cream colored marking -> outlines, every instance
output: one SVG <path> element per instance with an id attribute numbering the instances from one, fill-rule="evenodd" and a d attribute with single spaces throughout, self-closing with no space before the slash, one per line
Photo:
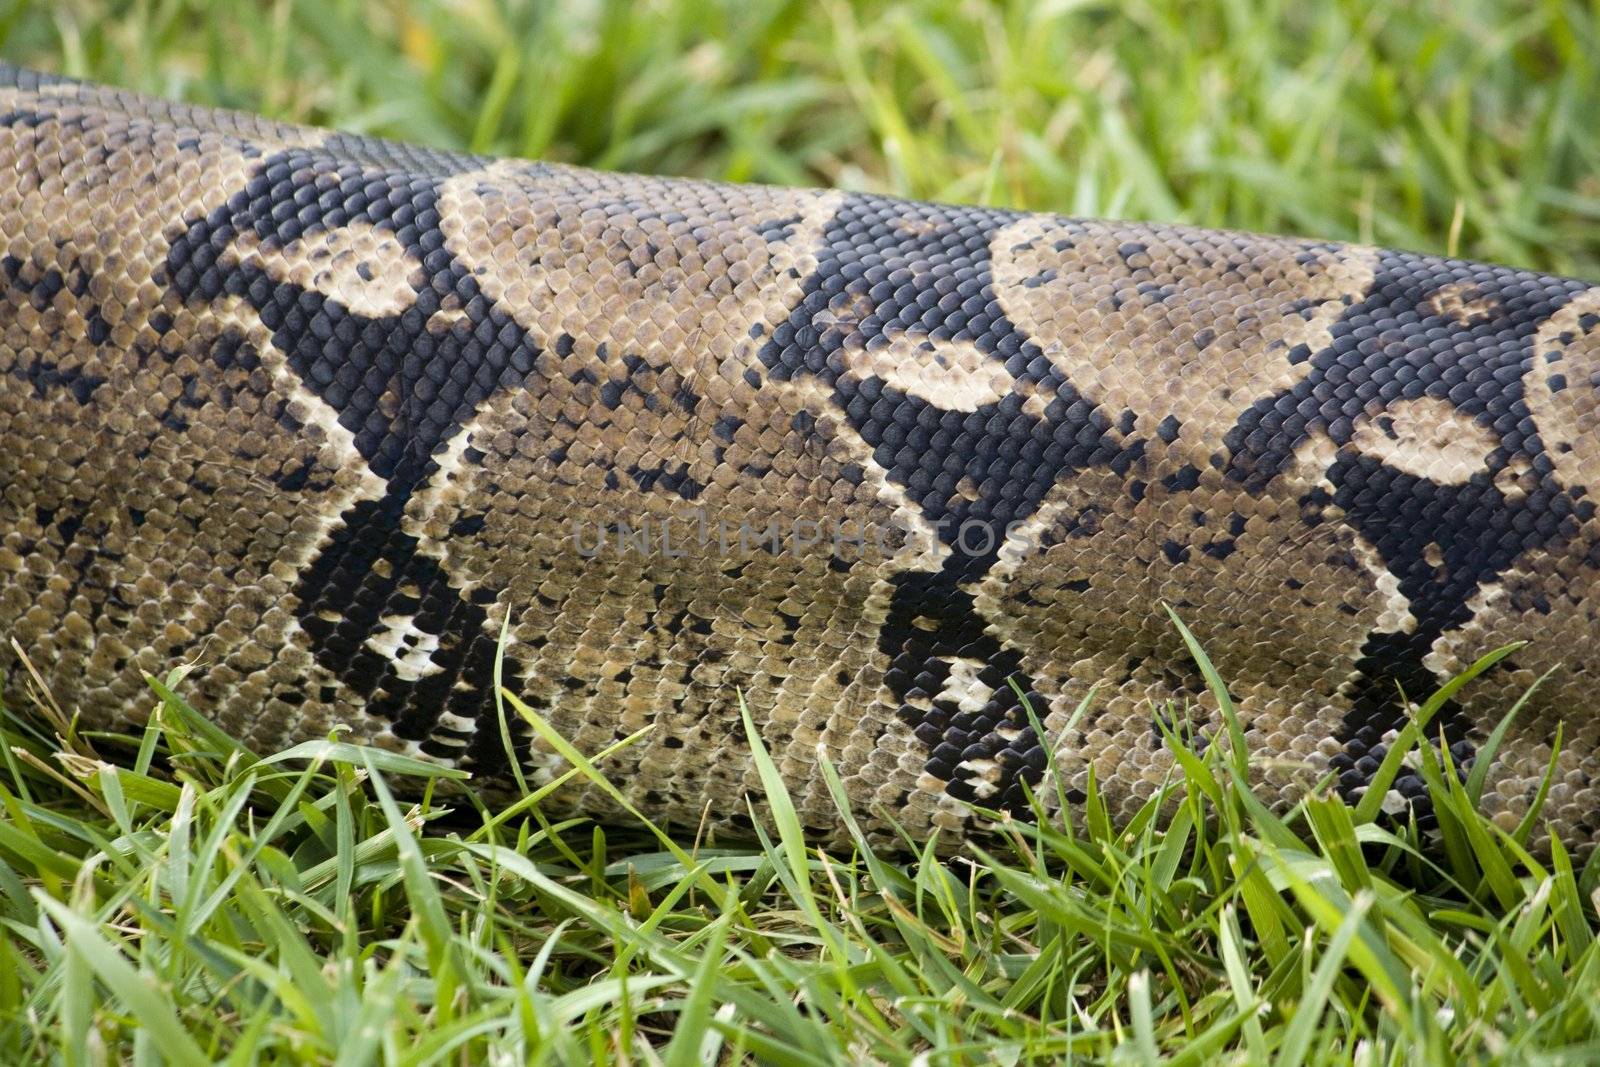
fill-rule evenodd
<path id="1" fill-rule="evenodd" d="M 992 758 L 984 757 L 960 762 L 957 766 L 970 772 L 968 779 L 976 799 L 985 800 L 999 792 L 998 783 L 1002 773 L 999 764 Z"/>
<path id="2" fill-rule="evenodd" d="M 1352 531 L 1351 541 L 1353 551 L 1371 576 L 1383 606 L 1374 627 L 1374 632 L 1389 633 L 1413 633 L 1418 621 L 1412 612 L 1409 599 L 1402 593 L 1398 577 L 1389 570 L 1375 546 Z"/>
<path id="3" fill-rule="evenodd" d="M 457 715 L 451 712 L 444 712 L 439 715 L 438 726 L 460 732 L 475 732 L 477 728 L 476 720 Z"/>
<path id="4" fill-rule="evenodd" d="M 431 316 L 426 324 L 426 329 L 442 332 L 448 330 L 457 324 L 470 321 L 465 309 L 452 307 L 442 307 Z"/>
<path id="5" fill-rule="evenodd" d="M 465 464 L 465 452 L 472 442 L 473 436 L 493 420 L 504 417 L 503 409 L 510 404 L 509 394 L 503 394 L 482 405 L 458 430 L 448 441 L 443 451 L 432 456 L 436 468 L 424 484 L 415 490 L 401 524 L 406 533 L 419 538 L 419 548 L 443 562 L 449 545 L 437 543 L 419 528 L 414 517 L 457 512 L 468 491 L 466 483 L 472 474 Z"/>
<path id="6" fill-rule="evenodd" d="M 1010 528 L 1005 540 L 999 548 L 997 558 L 987 574 L 997 580 L 996 584 L 1011 577 L 1019 566 L 1023 563 L 1038 549 L 1042 536 L 1057 520 L 1062 512 L 1073 505 L 1070 501 L 1052 503 L 1047 499 L 1026 519 Z"/>
<path id="7" fill-rule="evenodd" d="M 1499 311 L 1501 304 L 1497 297 L 1484 294 L 1481 286 L 1474 282 L 1467 281 L 1454 283 L 1440 287 L 1423 302 L 1422 309 L 1426 312 L 1453 320 L 1464 325 L 1469 325 L 1487 320 Z"/>
<path id="8" fill-rule="evenodd" d="M 1351 443 L 1360 451 L 1397 470 L 1442 484 L 1460 485 L 1487 471 L 1488 455 L 1500 444 L 1497 436 L 1471 416 L 1462 413 L 1448 400 L 1426 397 L 1394 403 L 1377 415 L 1363 418 L 1355 424 Z"/>
<path id="9" fill-rule="evenodd" d="M 981 661 L 959 656 L 948 658 L 950 673 L 942 689 L 941 696 L 956 701 L 960 710 L 964 712 L 981 711 L 996 690 L 979 680 L 978 675 L 986 665 Z"/>
<path id="10" fill-rule="evenodd" d="M 1516 503 L 1523 499 L 1538 487 L 1538 478 L 1533 472 L 1531 463 L 1527 457 L 1519 454 L 1511 457 L 1504 467 L 1497 472 L 1494 479 L 1496 488 L 1504 495 L 1508 503 Z"/>
<path id="11" fill-rule="evenodd" d="M 379 622 L 385 628 L 370 635 L 364 643 L 367 648 L 391 662 L 398 677 L 404 681 L 413 682 L 440 672 L 442 668 L 432 660 L 432 655 L 439 647 L 439 636 L 418 629 L 412 616 L 388 615 L 380 618 Z"/>
<path id="12" fill-rule="evenodd" d="M 1560 483 L 1570 489 L 1600 487 L 1600 328 L 1586 333 L 1580 322 L 1587 315 L 1600 315 L 1600 288 L 1591 288 L 1570 301 L 1541 325 L 1534 339 L 1534 357 L 1523 379 L 1526 402 Z M 1564 379 L 1564 388 L 1554 388 L 1552 378 Z M 1570 343 L 1562 343 L 1563 334 L 1571 338 Z"/>
<path id="13" fill-rule="evenodd" d="M 898 333 L 865 348 L 847 347 L 843 354 L 847 372 L 857 378 L 877 377 L 890 387 L 946 410 L 975 411 L 985 405 L 997 403 L 1010 393 L 1015 383 L 1003 365 L 968 342 L 949 341 Z"/>
<path id="14" fill-rule="evenodd" d="M 1504 580 L 1513 575 L 1509 572 L 1499 580 L 1480 584 L 1467 601 L 1468 623 L 1440 634 L 1423 658 L 1423 665 L 1439 677 L 1448 677 L 1461 669 L 1457 664 L 1461 662 L 1461 650 L 1462 638 L 1474 625 L 1483 626 L 1485 620 L 1501 620 L 1515 617 L 1516 612 L 1505 610 L 1510 596 Z"/>
<path id="15" fill-rule="evenodd" d="M 230 246 L 239 263 L 260 269 L 275 281 L 290 283 L 337 301 L 355 314 L 373 318 L 399 315 L 412 306 L 424 278 L 421 263 L 404 249 L 395 236 L 364 222 L 351 222 L 342 227 L 320 231 L 279 246 L 261 241 L 252 231 L 239 235 Z"/>

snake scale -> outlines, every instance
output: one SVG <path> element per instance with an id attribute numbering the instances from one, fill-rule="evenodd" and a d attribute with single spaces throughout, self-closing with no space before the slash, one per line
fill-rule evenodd
<path id="1" fill-rule="evenodd" d="M 740 832 L 759 780 L 738 708 L 741 693 L 806 825 L 824 839 L 842 834 L 818 759 L 826 752 L 868 831 L 963 837 L 974 805 L 1021 813 L 1053 754 L 1058 777 L 1041 802 L 1079 805 L 1093 787 L 1126 818 L 1174 773 L 1169 728 L 1207 744 L 1225 724 L 1164 604 L 1189 623 L 1230 686 L 1252 753 L 1252 787 L 1281 808 L 1318 783 L 1360 796 L 1415 702 L 1497 646 L 1529 642 L 1446 702 L 1430 729 L 1466 767 L 1516 698 L 1548 673 L 1493 754 L 1483 805 L 1506 828 L 1527 813 L 1554 758 L 1545 825 L 1585 850 L 1600 834 L 1600 287 L 1522 271 L 1353 245 L 914 202 L 880 196 L 664 179 L 463 155 L 273 122 L 0 68 L 0 633 L 23 648 L 59 702 L 97 727 L 137 724 L 153 702 L 142 676 L 192 662 L 188 697 L 226 730 L 260 750 L 345 729 L 352 739 L 470 770 L 485 791 L 502 788 L 514 759 L 533 785 L 567 765 L 519 719 L 505 745 L 491 681 L 504 625 L 504 683 L 586 754 L 653 727 L 605 763 L 622 797 L 665 823 Z M 617 803 L 591 784 L 572 784 L 549 799 L 553 810 L 608 816 Z M 1431 820 L 1420 774 L 1405 768 L 1383 804 Z M 13 658 L 10 704 L 24 700 Z"/>

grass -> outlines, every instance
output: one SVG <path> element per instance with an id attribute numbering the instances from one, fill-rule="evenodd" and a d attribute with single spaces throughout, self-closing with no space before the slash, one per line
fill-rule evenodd
<path id="1" fill-rule="evenodd" d="M 1267 812 L 1245 788 L 1242 734 L 1198 752 L 1169 737 L 1185 771 L 1127 827 L 1113 828 L 1091 797 L 1083 825 L 995 823 L 993 841 L 962 859 L 882 853 L 860 838 L 852 855 L 809 850 L 769 761 L 761 820 L 771 835 L 751 848 L 696 849 L 651 827 L 548 823 L 532 802 L 493 812 L 459 800 L 443 803 L 414 777 L 423 765 L 326 740 L 262 759 L 239 747 L 183 702 L 176 677 L 152 688 L 157 711 L 144 738 L 121 745 L 82 735 L 57 716 L 49 733 L 13 716 L 0 795 L 0 1056 L 6 1062 L 291 1063 L 754 1062 L 1017 1063 L 1593 1063 L 1600 1054 L 1600 958 L 1591 903 L 1599 871 L 1578 869 L 1559 844 L 1543 859 L 1475 814 L 1473 778 L 1458 779 L 1412 731 L 1397 751 L 1421 762 L 1444 830 L 1444 846 L 1421 850 L 1410 828 L 1385 828 L 1371 812 L 1319 794 L 1284 819 Z M 404 775 L 417 802 L 397 802 L 394 781 Z"/>
<path id="2" fill-rule="evenodd" d="M 761 803 L 770 838 L 745 848 L 702 849 L 640 824 L 551 823 L 533 802 L 494 812 L 418 784 L 406 763 L 325 741 L 264 758 L 241 750 L 183 703 L 177 676 L 151 692 L 158 714 L 140 739 L 93 738 L 34 708 L 14 708 L 0 739 L 0 1063 L 882 1062 L 891 1063 L 1591 1063 L 1600 1061 L 1600 963 L 1595 906 L 1600 870 L 1496 829 L 1474 813 L 1475 778 L 1454 775 L 1419 724 L 1401 747 L 1428 777 L 1445 838 L 1430 850 L 1371 808 L 1319 793 L 1283 818 L 1263 810 L 1242 785 L 1239 740 L 1197 752 L 1170 738 L 1185 773 L 1130 827 L 1111 827 L 1092 797 L 1079 827 L 1000 824 L 986 850 L 964 857 L 808 850 L 777 788 Z M 845 186 L 941 198 L 1351 238 L 1600 277 L 1599 8 L 1555 0 L 1395 4 L 1050 0 L 498 2 L 0 1 L 0 56 L 159 93 L 446 145 L 666 173 Z"/>

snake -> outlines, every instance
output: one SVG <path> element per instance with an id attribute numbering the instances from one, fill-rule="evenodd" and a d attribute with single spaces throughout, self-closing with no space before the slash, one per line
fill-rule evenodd
<path id="1" fill-rule="evenodd" d="M 753 828 L 752 798 L 775 773 L 807 833 L 843 841 L 846 805 L 869 837 L 962 842 L 1000 818 L 1075 817 L 1091 804 L 1125 822 L 1171 791 L 1181 751 L 1245 743 L 1249 790 L 1276 811 L 1331 792 L 1426 826 L 1439 820 L 1418 755 L 1387 759 L 1430 698 L 1423 743 L 1459 772 L 1480 771 L 1483 815 L 1509 832 L 1527 820 L 1580 849 L 1600 835 L 1600 287 L 1527 271 L 1354 244 L 907 200 L 868 193 L 638 176 L 444 151 L 178 103 L 8 66 L 0 69 L 0 621 L 8 706 L 21 706 L 30 673 L 88 729 L 134 730 L 153 713 L 148 678 L 185 665 L 184 698 L 240 744 L 264 751 L 331 736 L 458 770 L 487 798 L 557 783 L 544 809 L 605 820 L 634 810 L 663 825 L 734 837 Z M 605 782 L 573 773 L 572 751 L 599 759 Z"/>

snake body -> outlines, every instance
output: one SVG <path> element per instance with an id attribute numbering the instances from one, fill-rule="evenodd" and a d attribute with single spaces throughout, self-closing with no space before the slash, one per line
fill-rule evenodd
<path id="1" fill-rule="evenodd" d="M 825 838 L 843 832 L 819 760 L 828 757 L 867 831 L 962 837 L 977 806 L 1022 814 L 1035 787 L 1045 807 L 1082 804 L 1092 788 L 1126 818 L 1174 775 L 1169 730 L 1202 746 L 1226 732 L 1222 715 L 1164 605 L 1186 620 L 1228 684 L 1250 749 L 1252 788 L 1281 808 L 1320 784 L 1361 796 L 1414 704 L 1493 648 L 1528 641 L 1445 703 L 1428 729 L 1467 768 L 1511 705 L 1543 677 L 1491 755 L 1483 806 L 1506 828 L 1526 816 L 1550 770 L 1543 822 L 1581 847 L 1600 835 L 1600 290 L 1575 280 L 1371 247 L 915 202 L 871 195 L 672 180 L 455 154 L 182 105 L 9 68 L 0 70 L 0 633 L 24 649 L 57 700 L 96 727 L 136 724 L 153 702 L 143 677 L 188 662 L 187 698 L 234 736 L 262 750 L 344 729 L 350 738 L 471 771 L 480 788 L 551 782 L 568 764 L 516 715 L 503 730 L 492 686 L 504 626 L 503 684 L 588 755 L 651 727 L 604 762 L 620 797 L 667 824 L 748 829 L 744 795 L 760 790 L 739 695 L 808 827 Z M 615 813 L 615 797 L 579 780 L 548 798 L 560 812 Z M 1404 767 L 1383 805 L 1429 819 L 1421 776 Z M 21 672 L 7 659 L 10 704 L 23 703 Z"/>

